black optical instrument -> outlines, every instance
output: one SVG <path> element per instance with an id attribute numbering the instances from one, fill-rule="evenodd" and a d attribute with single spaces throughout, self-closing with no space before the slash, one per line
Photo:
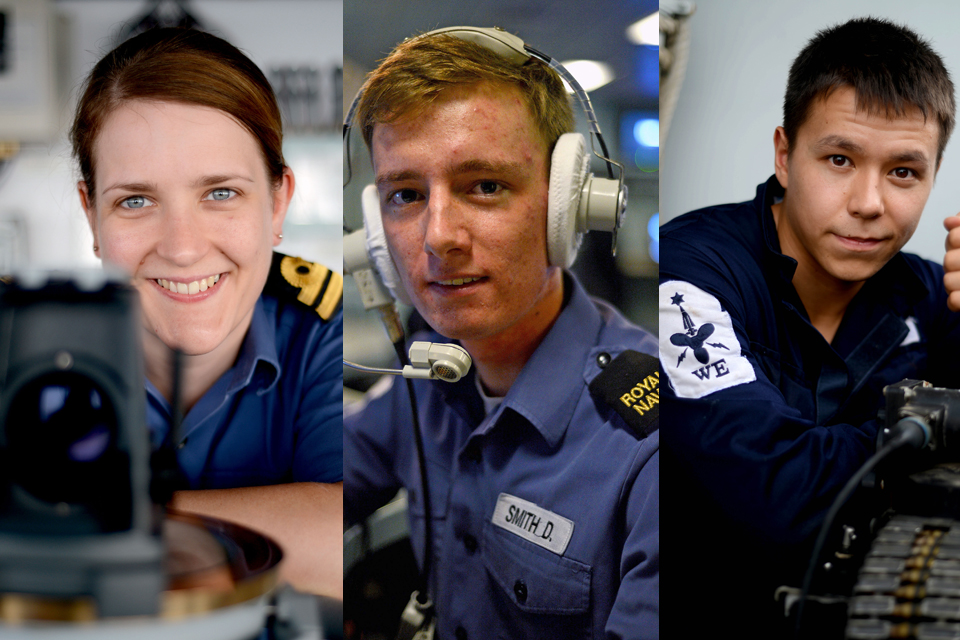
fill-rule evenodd
<path id="1" fill-rule="evenodd" d="M 93 598 L 100 616 L 156 615 L 166 580 L 161 565 L 163 554 L 158 523 L 160 514 L 150 498 L 150 457 L 138 329 L 140 325 L 136 295 L 123 278 L 95 271 L 57 275 L 35 272 L 0 282 L 0 593 L 15 593 L 42 598 Z"/>

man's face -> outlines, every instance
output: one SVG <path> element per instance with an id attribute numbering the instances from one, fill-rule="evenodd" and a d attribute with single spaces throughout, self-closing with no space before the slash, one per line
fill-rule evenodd
<path id="1" fill-rule="evenodd" d="M 548 266 L 545 235 L 548 191 L 547 150 L 516 87 L 480 85 L 447 90 L 422 114 L 393 123 L 375 125 L 371 148 L 386 238 L 406 291 L 429 324 L 446 337 L 468 340 L 496 336 L 510 330 L 539 331 L 554 320 L 559 306 L 555 295 L 562 291 L 558 268 Z"/>
<path id="2" fill-rule="evenodd" d="M 817 284 L 857 283 L 869 279 L 901 249 L 915 231 L 936 175 L 938 129 L 934 120 L 925 121 L 918 108 L 909 107 L 903 117 L 887 118 L 885 114 L 872 114 L 857 109 L 855 91 L 843 86 L 814 104 L 790 146 L 781 127 L 775 133 L 776 175 L 787 194 L 775 215 L 782 252 L 798 260 L 797 278 L 810 278 Z"/>

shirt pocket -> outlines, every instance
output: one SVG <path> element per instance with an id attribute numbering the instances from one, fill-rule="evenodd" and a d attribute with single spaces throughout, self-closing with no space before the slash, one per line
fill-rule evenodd
<path id="1" fill-rule="evenodd" d="M 482 557 L 487 570 L 499 588 L 492 596 L 498 603 L 498 610 L 510 613 L 501 620 L 505 627 L 498 630 L 501 638 L 551 639 L 561 637 L 592 638 L 591 595 L 592 566 L 554 554 L 497 527 L 488 521 L 484 524 Z"/>

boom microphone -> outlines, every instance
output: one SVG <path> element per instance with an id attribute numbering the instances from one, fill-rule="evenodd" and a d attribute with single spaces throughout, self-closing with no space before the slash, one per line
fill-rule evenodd
<path id="1" fill-rule="evenodd" d="M 459 380 L 469 371 L 472 361 L 468 353 L 460 346 L 454 344 L 414 341 L 409 350 L 410 365 L 406 365 L 402 370 L 367 367 L 343 360 L 343 365 L 360 371 L 383 374 L 400 375 L 406 378 L 421 379 L 438 379 L 448 382 L 455 382 Z"/>

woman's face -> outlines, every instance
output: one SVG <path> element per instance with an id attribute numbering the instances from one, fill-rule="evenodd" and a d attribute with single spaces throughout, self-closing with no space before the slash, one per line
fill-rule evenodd
<path id="1" fill-rule="evenodd" d="M 84 182 L 79 183 L 81 198 L 101 258 L 128 271 L 140 295 L 145 329 L 170 347 L 191 355 L 208 354 L 225 344 L 238 349 L 249 326 L 253 309 L 267 278 L 272 255 L 294 187 L 293 175 L 286 169 L 280 188 L 275 190 L 269 180 L 259 144 L 249 132 L 224 112 L 211 108 L 167 102 L 130 101 L 113 111 L 106 119 L 93 148 L 96 193 L 88 193 Z"/>

